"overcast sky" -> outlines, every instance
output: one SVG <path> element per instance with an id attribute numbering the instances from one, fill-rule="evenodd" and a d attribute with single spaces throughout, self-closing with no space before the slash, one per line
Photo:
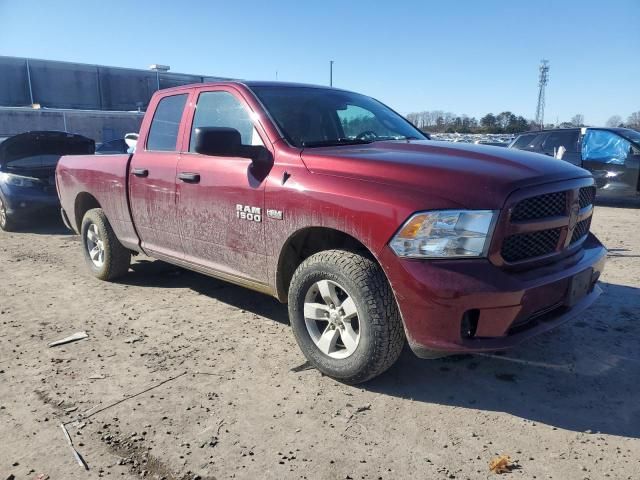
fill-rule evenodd
<path id="1" fill-rule="evenodd" d="M 186 1 L 62 0 L 54 1 L 0 0 L 0 55 L 19 56 L 140 68 L 156 62 L 171 65 L 171 71 L 254 79 L 279 80 L 328 84 L 329 60 L 334 59 L 334 85 L 374 96 L 402 113 L 437 109 L 480 117 L 490 111 L 496 113 L 507 110 L 532 119 L 536 108 L 538 64 L 543 57 L 550 61 L 550 79 L 547 91 L 546 122 L 567 121 L 576 113 L 584 114 L 587 124 L 602 124 L 615 113 L 625 118 L 632 112 L 640 110 L 640 0 L 531 1 L 527 2 L 499 1 L 318 1 Z"/>

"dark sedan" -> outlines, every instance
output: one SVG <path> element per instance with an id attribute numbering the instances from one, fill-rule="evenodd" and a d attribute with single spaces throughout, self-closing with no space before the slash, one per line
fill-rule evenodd
<path id="1" fill-rule="evenodd" d="M 55 169 L 61 155 L 92 154 L 95 150 L 95 144 L 93 140 L 80 135 L 54 131 L 33 131 L 20 134 L 4 139 L 0 145 L 0 229 L 11 232 L 18 224 L 27 221 L 37 214 L 50 212 L 56 215 L 60 207 L 55 182 Z"/>

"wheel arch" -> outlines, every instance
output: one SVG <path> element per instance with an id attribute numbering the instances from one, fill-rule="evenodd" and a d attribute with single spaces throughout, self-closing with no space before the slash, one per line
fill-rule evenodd
<path id="1" fill-rule="evenodd" d="M 80 233 L 83 218 L 86 212 L 94 208 L 101 208 L 101 205 L 95 197 L 89 193 L 85 192 L 80 192 L 76 197 L 74 204 L 74 227 L 77 233 Z"/>
<path id="2" fill-rule="evenodd" d="M 339 249 L 360 252 L 378 263 L 380 263 L 370 248 L 353 236 L 341 230 L 329 227 L 320 227 L 314 226 L 301 228 L 290 235 L 281 248 L 277 263 L 276 276 L 276 296 L 282 302 L 287 302 L 289 286 L 294 273 L 298 266 L 307 258 L 314 254 L 324 250 Z"/>

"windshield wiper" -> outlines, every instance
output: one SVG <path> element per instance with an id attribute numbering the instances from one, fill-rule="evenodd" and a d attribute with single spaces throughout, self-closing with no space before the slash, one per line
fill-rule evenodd
<path id="1" fill-rule="evenodd" d="M 333 146 L 348 145 L 352 145 L 367 144 L 372 143 L 372 140 L 361 139 L 351 138 L 337 138 L 335 139 L 323 140 L 307 142 L 302 142 L 302 146 L 306 148 L 312 147 Z"/>
<path id="2" fill-rule="evenodd" d="M 420 140 L 418 137 L 414 136 L 380 136 L 375 138 L 376 141 L 390 141 L 388 140 L 394 141 L 415 140 Z"/>

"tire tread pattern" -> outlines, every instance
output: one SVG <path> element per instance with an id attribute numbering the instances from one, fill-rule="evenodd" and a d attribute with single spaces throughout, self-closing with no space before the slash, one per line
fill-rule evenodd
<path id="1" fill-rule="evenodd" d="M 343 382 L 352 384 L 364 382 L 382 373 L 392 366 L 401 354 L 405 341 L 405 335 L 403 325 L 393 292 L 380 265 L 373 260 L 355 252 L 343 250 L 326 250 L 315 254 L 303 261 L 294 274 L 291 282 L 289 302 L 290 310 L 295 301 L 290 294 L 299 295 L 300 285 L 305 273 L 313 266 L 325 264 L 332 264 L 336 266 L 355 282 L 367 306 L 367 313 L 374 338 L 373 349 L 366 366 L 355 375 L 347 378 L 338 378 Z"/>

